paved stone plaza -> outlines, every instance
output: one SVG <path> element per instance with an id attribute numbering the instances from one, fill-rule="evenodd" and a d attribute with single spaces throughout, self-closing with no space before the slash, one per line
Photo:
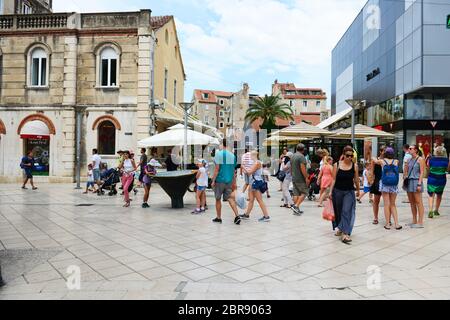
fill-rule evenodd
<path id="1" fill-rule="evenodd" d="M 306 202 L 304 216 L 295 218 L 289 210 L 279 209 L 281 194 L 276 192 L 278 183 L 272 182 L 272 197 L 268 202 L 272 218 L 271 223 L 258 223 L 259 209 L 250 221 L 243 221 L 241 226 L 234 226 L 230 209 L 225 205 L 224 225 L 211 224 L 214 213 L 212 193 L 207 194 L 211 210 L 203 216 L 191 216 L 195 198 L 190 193 L 186 197 L 187 210 L 169 210 L 169 199 L 157 185 L 153 188 L 151 196 L 151 209 L 140 209 L 142 191 L 135 197 L 130 209 L 122 208 L 121 197 L 86 195 L 74 190 L 72 185 L 39 185 L 39 191 L 22 191 L 18 185 L 0 185 L 0 257 L 7 286 L 0 290 L 0 299 L 214 299 L 234 300 L 249 299 L 450 299 L 450 237 L 449 200 L 444 202 L 441 219 L 426 220 L 426 229 L 420 230 L 385 231 L 382 218 L 379 226 L 372 225 L 372 213 L 366 197 L 365 204 L 358 206 L 357 219 L 352 246 L 344 245 L 336 239 L 328 222 L 322 220 L 320 211 L 313 202 Z M 67 269 L 71 266 L 81 267 L 81 290 L 68 290 L 66 283 Z M 367 270 L 369 266 L 378 266 L 381 270 L 381 286 L 371 291 L 367 285 Z M 401 222 L 404 226 L 410 222 L 409 206 L 399 201 Z"/>

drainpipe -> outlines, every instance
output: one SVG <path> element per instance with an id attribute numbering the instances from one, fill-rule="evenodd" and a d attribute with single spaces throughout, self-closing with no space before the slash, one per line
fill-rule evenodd
<path id="1" fill-rule="evenodd" d="M 152 136 L 156 134 L 156 115 L 155 110 L 156 112 L 155 105 L 155 87 L 154 83 L 155 79 L 155 53 L 157 41 L 154 31 L 152 31 L 152 33 L 151 37 L 153 41 L 152 46 L 152 51 L 150 57 L 151 73 L 150 82 L 151 80 L 150 87 L 150 107 L 151 113 L 150 118 L 151 116 L 150 132 L 149 132 L 151 137 Z"/>
<path id="2" fill-rule="evenodd" d="M 81 188 L 81 149 L 82 127 L 82 121 L 85 109 L 85 107 L 75 107 L 76 117 L 76 139 L 75 143 L 76 151 L 76 190 L 80 190 Z"/>

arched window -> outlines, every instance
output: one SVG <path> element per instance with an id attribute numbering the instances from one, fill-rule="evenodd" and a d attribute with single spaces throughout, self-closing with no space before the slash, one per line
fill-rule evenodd
<path id="1" fill-rule="evenodd" d="M 112 121 L 104 121 L 98 125 L 98 150 L 99 154 L 104 155 L 115 155 L 116 137 L 116 128 Z"/>
<path id="2" fill-rule="evenodd" d="M 105 47 L 100 54 L 100 83 L 102 87 L 118 87 L 118 70 L 119 66 L 118 61 L 119 56 L 115 50 L 111 47 Z"/>
<path id="3" fill-rule="evenodd" d="M 46 51 L 42 47 L 38 47 L 33 49 L 31 53 L 30 79 L 31 86 L 39 87 L 43 87 L 47 86 L 48 76 L 48 56 Z"/>

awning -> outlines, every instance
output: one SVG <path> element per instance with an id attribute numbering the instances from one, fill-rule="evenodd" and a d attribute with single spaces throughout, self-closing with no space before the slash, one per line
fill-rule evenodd
<path id="1" fill-rule="evenodd" d="M 383 138 L 396 138 L 393 134 L 386 132 L 360 124 L 355 125 L 355 139 L 376 138 L 374 137 Z M 330 138 L 335 139 L 351 139 L 352 131 L 351 127 L 346 129 L 341 129 L 336 131 Z"/>
<path id="2" fill-rule="evenodd" d="M 341 112 L 336 114 L 317 125 L 318 128 L 322 129 L 326 129 L 336 123 L 340 121 L 350 115 L 352 111 L 352 108 L 350 107 Z"/>
<path id="3" fill-rule="evenodd" d="M 294 136 L 298 138 L 321 138 L 319 137 L 330 135 L 330 132 L 326 130 L 318 128 L 318 127 L 310 125 L 306 123 L 302 122 L 303 123 L 283 129 L 279 131 L 274 132 L 271 136 L 273 137 L 278 135 L 281 136 Z"/>
<path id="4" fill-rule="evenodd" d="M 37 120 L 33 121 L 31 121 L 26 123 L 21 130 L 20 135 L 21 139 L 50 139 L 50 131 L 48 127 L 44 122 Z"/>

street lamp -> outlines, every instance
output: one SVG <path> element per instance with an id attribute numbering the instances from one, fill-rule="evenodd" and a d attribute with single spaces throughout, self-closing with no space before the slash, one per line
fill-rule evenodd
<path id="1" fill-rule="evenodd" d="M 194 104 L 195 103 L 189 102 L 181 102 L 183 103 L 179 103 L 180 107 L 184 110 L 184 131 L 185 129 L 184 140 L 183 158 L 184 166 L 184 170 L 187 170 L 187 165 L 188 157 L 187 159 L 188 149 L 188 144 L 187 146 L 188 141 L 187 137 L 188 127 L 188 113 Z"/>
<path id="2" fill-rule="evenodd" d="M 353 147 L 354 148 L 356 147 L 355 142 L 356 144 L 355 137 L 355 126 L 356 110 L 360 110 L 360 109 L 365 107 L 366 105 L 366 100 L 349 99 L 345 101 L 352 109 L 352 114 L 351 135 L 351 139 Z"/>

